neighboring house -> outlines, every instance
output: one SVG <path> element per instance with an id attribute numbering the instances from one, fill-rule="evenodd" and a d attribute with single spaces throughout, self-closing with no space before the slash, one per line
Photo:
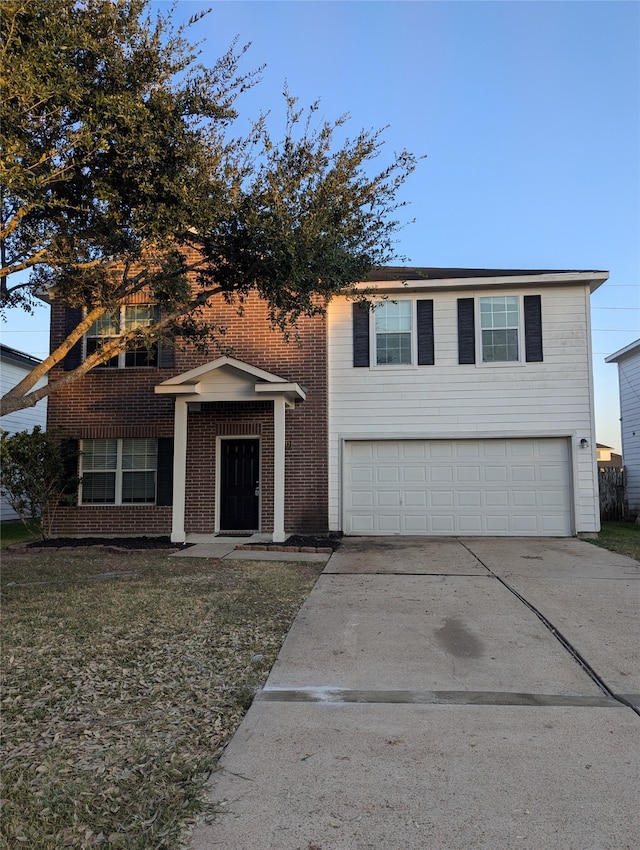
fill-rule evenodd
<path id="1" fill-rule="evenodd" d="M 29 355 L 0 344 L 0 395 L 3 395 L 20 382 L 41 361 Z M 47 400 L 43 399 L 33 407 L 22 410 L 0 417 L 0 429 L 12 433 L 25 430 L 31 431 L 34 426 L 38 425 L 45 429 L 47 414 Z M 0 501 L 0 517 L 2 521 L 17 519 L 17 515 L 3 497 Z M 37 388 L 47 383 L 46 378 L 36 384 Z"/>
<path id="2" fill-rule="evenodd" d="M 609 468 L 622 468 L 622 455 L 616 453 L 613 448 L 597 442 L 596 447 L 596 457 L 598 469 L 601 470 Z"/>
<path id="3" fill-rule="evenodd" d="M 604 359 L 608 363 L 617 363 L 618 367 L 621 420 L 622 450 L 624 462 L 628 511 L 632 515 L 640 515 L 640 338 Z"/>
<path id="4" fill-rule="evenodd" d="M 57 534 L 169 534 L 178 543 L 190 533 L 269 532 L 277 542 L 289 532 L 341 531 L 350 534 L 567 536 L 599 529 L 588 296 L 609 277 L 606 272 L 382 268 L 362 284 L 376 308 L 371 311 L 343 297 L 332 300 L 326 315 L 300 320 L 297 343 L 285 344 L 279 331 L 270 328 L 265 304 L 251 295 L 241 315 L 221 298 L 208 309 L 211 321 L 228 328 L 224 339 L 233 355 L 204 357 L 191 349 L 129 353 L 50 398 L 49 423 L 81 443 L 79 505 L 61 508 L 57 515 Z M 73 368 L 105 331 L 103 322 L 70 356 L 65 368 Z M 67 325 L 64 308 L 52 302 L 52 341 L 60 341 Z M 123 306 L 123 323 L 136 321 L 140 304 Z"/>

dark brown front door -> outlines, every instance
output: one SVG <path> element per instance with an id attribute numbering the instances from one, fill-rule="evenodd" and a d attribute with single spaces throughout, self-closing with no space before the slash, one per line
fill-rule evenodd
<path id="1" fill-rule="evenodd" d="M 220 527 L 221 531 L 259 530 L 259 441 L 255 439 L 224 439 L 222 443 Z"/>

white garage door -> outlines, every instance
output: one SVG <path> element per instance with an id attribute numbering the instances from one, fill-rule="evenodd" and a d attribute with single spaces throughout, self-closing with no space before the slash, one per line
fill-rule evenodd
<path id="1" fill-rule="evenodd" d="M 571 484 L 568 440 L 559 438 L 528 439 L 345 441 L 344 449 L 344 533 L 354 535 L 452 535 L 567 536 L 572 535 Z"/>

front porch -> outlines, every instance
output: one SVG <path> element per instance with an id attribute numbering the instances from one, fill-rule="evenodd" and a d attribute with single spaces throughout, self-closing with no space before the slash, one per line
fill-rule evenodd
<path id="1" fill-rule="evenodd" d="M 190 504 L 193 510 L 194 479 L 198 477 L 198 486 L 203 492 L 202 498 L 211 500 L 214 513 L 214 532 L 247 530 L 264 534 L 271 525 L 270 541 L 282 542 L 286 539 L 285 524 L 285 499 L 286 411 L 294 409 L 297 402 L 303 402 L 307 394 L 299 385 L 246 363 L 226 356 L 170 379 L 155 387 L 156 394 L 174 396 L 174 438 L 172 522 L 171 541 L 177 543 L 187 542 Z M 200 450 L 214 459 L 207 475 L 198 467 L 207 464 L 207 459 L 198 457 L 194 441 L 190 442 L 190 416 L 213 411 L 228 404 L 248 409 L 257 404 L 263 409 L 270 408 L 271 435 L 269 439 L 262 439 L 260 434 L 231 426 L 222 434 L 216 431 L 200 437 Z M 228 458 L 223 462 L 223 449 L 229 449 L 232 440 L 238 445 L 252 443 L 250 454 L 257 454 L 256 459 Z M 243 507 L 230 512 L 226 509 L 231 498 Z M 232 488 L 228 480 L 230 473 L 238 476 Z M 250 464 L 245 470 L 236 471 L 238 464 Z M 189 467 L 195 470 L 189 479 Z"/>

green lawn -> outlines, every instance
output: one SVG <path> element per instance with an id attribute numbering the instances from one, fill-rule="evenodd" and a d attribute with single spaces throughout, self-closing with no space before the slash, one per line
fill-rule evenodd
<path id="1" fill-rule="evenodd" d="M 35 529 L 30 532 L 21 521 L 15 522 L 4 522 L 0 524 L 0 546 L 3 548 L 15 543 L 31 542 L 39 538 Z"/>
<path id="2" fill-rule="evenodd" d="M 597 538 L 584 538 L 588 542 L 620 554 L 626 555 L 640 561 L 640 525 L 622 522 L 606 522 L 602 524 L 602 529 Z"/>
<path id="3" fill-rule="evenodd" d="M 203 784 L 272 665 L 292 621 L 323 566 L 318 564 L 226 561 L 172 557 L 154 552 L 120 554 L 88 549 L 47 553 L 3 552 L 1 692 L 3 747 L 1 849 L 57 850 L 61 848 L 140 850 L 172 850 L 180 847 L 189 824 L 205 811 Z"/>

